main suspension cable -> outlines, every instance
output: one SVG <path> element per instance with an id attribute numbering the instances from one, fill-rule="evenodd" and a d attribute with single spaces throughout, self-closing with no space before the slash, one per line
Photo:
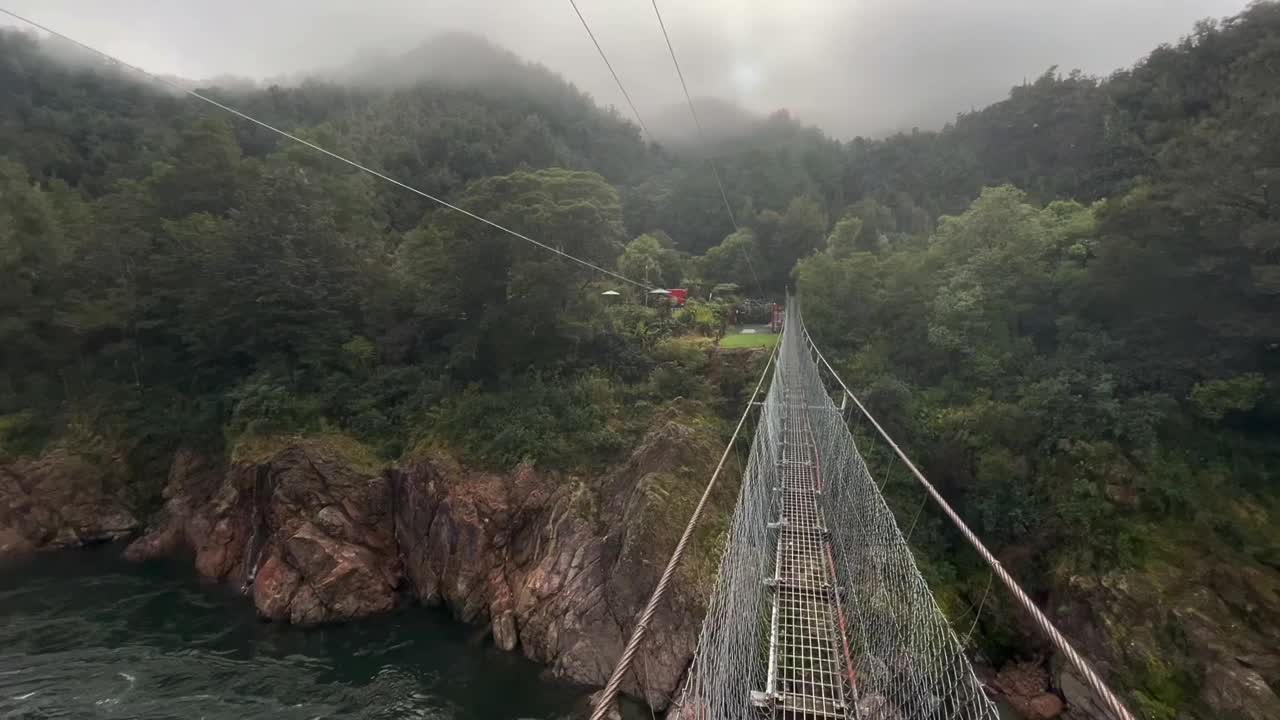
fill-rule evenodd
<path id="1" fill-rule="evenodd" d="M 575 0 L 569 0 L 570 3 L 609 71 L 635 117 L 638 125 L 651 142 L 655 142 L 653 136 L 645 125 L 634 103 L 585 18 L 578 7 Z"/>
<path id="2" fill-rule="evenodd" d="M 710 155 L 710 151 L 703 128 L 690 94 L 683 74 L 656 0 L 651 0 L 658 21 L 676 71 L 702 147 L 708 153 L 707 162 L 711 169 L 722 198 L 723 203 L 735 233 L 740 229 L 733 212 L 722 180 L 716 164 Z M 758 290 L 763 298 L 764 291 L 751 259 L 749 250 L 743 254 Z"/>

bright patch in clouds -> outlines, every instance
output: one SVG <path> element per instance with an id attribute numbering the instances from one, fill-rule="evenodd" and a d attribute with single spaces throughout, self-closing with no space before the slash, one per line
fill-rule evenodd
<path id="1" fill-rule="evenodd" d="M 750 62 L 739 60 L 732 66 L 731 79 L 732 83 L 739 95 L 753 95 L 759 88 L 762 81 L 762 75 L 759 68 Z"/>

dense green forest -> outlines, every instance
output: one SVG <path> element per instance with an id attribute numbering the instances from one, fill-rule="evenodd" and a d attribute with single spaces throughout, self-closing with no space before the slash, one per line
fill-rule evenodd
<path id="1" fill-rule="evenodd" d="M 1200 23 L 1189 36 L 1104 79 L 1050 69 L 989 108 L 961 115 L 943 130 L 839 142 L 779 111 L 746 133 L 693 150 L 645 144 L 638 129 L 545 69 L 470 37 L 448 36 L 416 52 L 423 68 L 439 53 L 472 57 L 467 74 L 412 73 L 389 80 L 374 67 L 293 87 L 208 91 L 235 106 L 523 233 L 647 283 L 688 286 L 699 299 L 730 284 L 761 300 L 798 288 L 810 329 L 844 374 L 986 539 L 1042 597 L 1063 574 L 1143 567 L 1154 557 L 1194 546 L 1216 558 L 1280 570 L 1276 475 L 1280 468 L 1280 4 L 1260 2 L 1228 21 Z M 295 145 L 47 41 L 3 30 L 0 48 L 0 456 L 27 454 L 67 437 L 129 456 L 142 498 L 156 491 L 157 466 L 180 443 L 230 446 L 248 433 L 344 431 L 391 459 L 420 443 L 444 443 L 474 462 L 505 467 L 522 460 L 589 467 L 614 459 L 672 397 L 700 399 L 722 416 L 737 412 L 743 377 L 709 389 L 705 348 L 681 336 L 714 334 L 723 305 L 705 301 L 672 316 L 642 306 L 632 289 Z M 933 518 L 917 534 L 943 598 L 971 604 L 987 579 L 975 561 L 933 550 L 955 542 Z M 1178 717 L 1196 680 L 1172 660 L 1136 670 L 1127 680 L 1151 717 Z M 984 617 L 981 651 L 997 662 L 1028 650 L 1013 612 Z M 740 227 L 734 232 L 706 158 L 716 161 Z M 890 494 L 910 512 L 916 500 L 896 485 Z M 627 294 L 612 306 L 599 293 L 611 287 Z"/>

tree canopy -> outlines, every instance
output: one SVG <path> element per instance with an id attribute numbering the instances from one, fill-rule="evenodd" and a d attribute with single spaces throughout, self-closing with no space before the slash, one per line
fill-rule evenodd
<path id="1" fill-rule="evenodd" d="M 452 36 L 420 58 L 464 51 L 477 62 L 381 82 L 377 67 L 290 87 L 207 89 L 215 97 L 536 240 L 647 285 L 688 288 L 696 301 L 729 289 L 754 300 L 781 300 L 789 286 L 800 290 L 809 329 L 960 510 L 997 549 L 1023 549 L 1020 573 L 1042 592 L 1063 573 L 1143 566 L 1167 531 L 1244 566 L 1275 568 L 1280 368 L 1280 3 L 1257 1 L 1231 20 L 1201 23 L 1187 37 L 1104 79 L 1051 68 L 989 107 L 960 115 L 943 129 L 839 142 L 781 112 L 693 152 L 645 144 L 638 129 L 549 71 L 474 40 Z M 0 29 L 0 456 L 36 452 L 52 438 L 87 427 L 116 438 L 144 464 L 185 442 L 227 443 L 240 433 L 342 429 L 391 456 L 422 442 L 452 442 L 488 464 L 614 458 L 645 415 L 673 398 L 724 399 L 701 352 L 672 336 L 689 329 L 711 335 L 722 318 L 710 304 L 668 316 L 639 304 L 619 282 L 199 104 L 157 89 L 50 40 Z M 1172 718 L 1183 708 L 1150 684 L 1148 711 Z M 985 626 L 992 655 L 1017 653 L 1011 633 Z M 980 569 L 935 564 L 933 570 L 963 587 Z M 626 290 L 616 304 L 600 293 Z"/>

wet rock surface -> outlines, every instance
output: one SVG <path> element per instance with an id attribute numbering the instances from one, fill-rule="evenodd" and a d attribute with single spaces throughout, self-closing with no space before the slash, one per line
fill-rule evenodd
<path id="1" fill-rule="evenodd" d="M 130 558 L 143 559 L 186 550 L 192 553 L 197 570 L 206 577 L 230 582 L 249 591 L 260 614 L 265 618 L 307 624 L 354 619 L 390 610 L 396 603 L 401 569 L 393 534 L 390 487 L 383 476 L 359 467 L 323 440 L 303 440 L 287 445 L 261 461 L 238 464 L 221 474 L 213 464 L 187 452 L 177 454 L 166 491 L 166 503 L 159 526 L 125 550 Z"/>
<path id="2" fill-rule="evenodd" d="M 43 549 L 75 546 L 118 539 L 129 535 L 140 525 L 119 487 L 110 479 L 118 476 L 118 460 L 92 458 L 58 447 L 37 458 L 21 459 L 0 466 L 0 558 Z"/>
<path id="3" fill-rule="evenodd" d="M 1042 662 L 1024 662 L 1010 665 L 1002 669 L 990 684 L 1020 715 L 1028 720 L 1051 720 L 1061 715 L 1065 708 L 1062 699 L 1050 690 L 1050 675 Z"/>
<path id="4" fill-rule="evenodd" d="M 664 420 L 655 427 L 625 462 L 595 477 L 566 476 L 523 465 L 507 473 L 481 472 L 464 467 L 444 454 L 425 456 L 381 472 L 370 471 L 321 440 L 292 441 L 265 457 L 226 468 L 191 451 L 177 453 L 168 479 L 164 507 L 149 532 L 126 548 L 126 555 L 135 560 L 189 553 L 200 574 L 244 590 L 264 618 L 302 624 L 349 620 L 387 611 L 403 600 L 443 606 L 461 621 L 484 626 L 496 645 L 547 665 L 553 674 L 580 682 L 602 684 L 610 673 L 677 540 L 716 453 L 707 431 Z M 677 575 L 623 690 L 662 709 L 682 678 L 693 651 L 713 574 L 703 568 Z M 728 487 L 714 499 L 720 512 L 731 511 L 734 488 Z"/>
<path id="5" fill-rule="evenodd" d="M 405 571 L 414 595 L 424 603 L 447 605 L 461 621 L 489 623 L 495 643 L 548 665 L 556 675 L 587 683 L 605 682 L 678 537 L 657 515 L 670 509 L 653 502 L 654 485 L 682 468 L 703 466 L 707 449 L 701 436 L 678 424 L 667 423 L 654 430 L 623 466 L 596 480 L 540 473 L 525 465 L 509 475 L 468 473 L 446 459 L 423 459 L 391 473 L 396 490 L 397 536 L 404 551 Z M 665 707 L 691 656 L 702 614 L 705 589 L 689 578 L 677 578 L 667 602 L 654 618 L 634 672 L 623 688 L 658 708 Z M 688 508 L 676 508 L 676 514 L 687 518 Z"/>

